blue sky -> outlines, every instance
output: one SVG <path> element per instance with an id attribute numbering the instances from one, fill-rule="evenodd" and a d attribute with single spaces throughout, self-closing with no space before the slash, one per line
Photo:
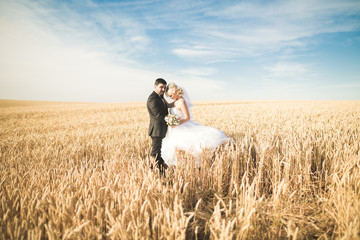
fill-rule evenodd
<path id="1" fill-rule="evenodd" d="M 169 82 L 175 82 L 187 89 L 193 100 L 360 100 L 360 2 L 356 0 L 237 1 L 146 1 L 104 1 L 0 0 L 0 99 L 115 102 L 132 101 L 145 101 L 152 90 L 155 78 L 162 77 Z"/>

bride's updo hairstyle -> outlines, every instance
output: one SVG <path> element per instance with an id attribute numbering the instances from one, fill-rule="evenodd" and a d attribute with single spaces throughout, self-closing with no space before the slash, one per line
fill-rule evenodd
<path id="1" fill-rule="evenodd" d="M 172 82 L 173 83 L 168 84 L 165 91 L 165 92 L 168 97 L 168 92 L 171 90 L 177 91 L 175 92 L 180 96 L 182 96 L 184 92 L 183 93 L 183 89 L 182 89 L 176 85 L 176 84 Z"/>

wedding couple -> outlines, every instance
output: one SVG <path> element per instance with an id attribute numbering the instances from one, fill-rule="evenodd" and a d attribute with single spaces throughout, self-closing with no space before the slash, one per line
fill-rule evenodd
<path id="1" fill-rule="evenodd" d="M 150 116 L 149 135 L 152 139 L 152 145 L 151 156 L 161 170 L 166 169 L 168 165 L 176 165 L 176 160 L 175 150 L 182 150 L 197 155 L 205 148 L 214 149 L 220 145 L 230 140 L 223 132 L 215 128 L 205 126 L 192 120 L 191 107 L 193 106 L 185 90 L 174 83 L 167 84 L 165 80 L 161 78 L 157 78 L 154 85 L 154 90 L 149 97 L 147 101 L 147 108 Z M 178 126 L 168 126 L 164 118 L 168 115 L 168 108 L 170 108 L 170 113 L 175 114 L 181 118 Z M 169 103 L 164 97 L 164 94 L 175 101 Z"/>

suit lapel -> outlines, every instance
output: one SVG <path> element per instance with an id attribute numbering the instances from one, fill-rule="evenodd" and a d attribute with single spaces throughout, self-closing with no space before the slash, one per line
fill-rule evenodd
<path id="1" fill-rule="evenodd" d="M 154 90 L 155 95 L 156 94 L 160 101 L 160 104 L 164 110 L 167 110 L 167 108 L 166 104 L 160 96 L 161 95 L 158 95 Z"/>

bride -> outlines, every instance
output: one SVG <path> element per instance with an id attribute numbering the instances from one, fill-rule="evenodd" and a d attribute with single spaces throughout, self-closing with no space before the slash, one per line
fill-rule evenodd
<path id="1" fill-rule="evenodd" d="M 162 143 L 162 156 L 167 165 L 176 165 L 177 158 L 175 154 L 176 150 L 183 150 L 191 153 L 196 156 L 205 148 L 213 150 L 223 143 L 227 142 L 232 139 L 229 138 L 221 131 L 215 128 L 202 125 L 192 120 L 191 107 L 193 106 L 188 97 L 185 91 L 174 83 L 171 83 L 166 87 L 165 94 L 175 101 L 171 104 L 170 113 L 178 115 L 180 118 L 180 123 L 176 126 L 169 127 L 166 135 Z"/>

